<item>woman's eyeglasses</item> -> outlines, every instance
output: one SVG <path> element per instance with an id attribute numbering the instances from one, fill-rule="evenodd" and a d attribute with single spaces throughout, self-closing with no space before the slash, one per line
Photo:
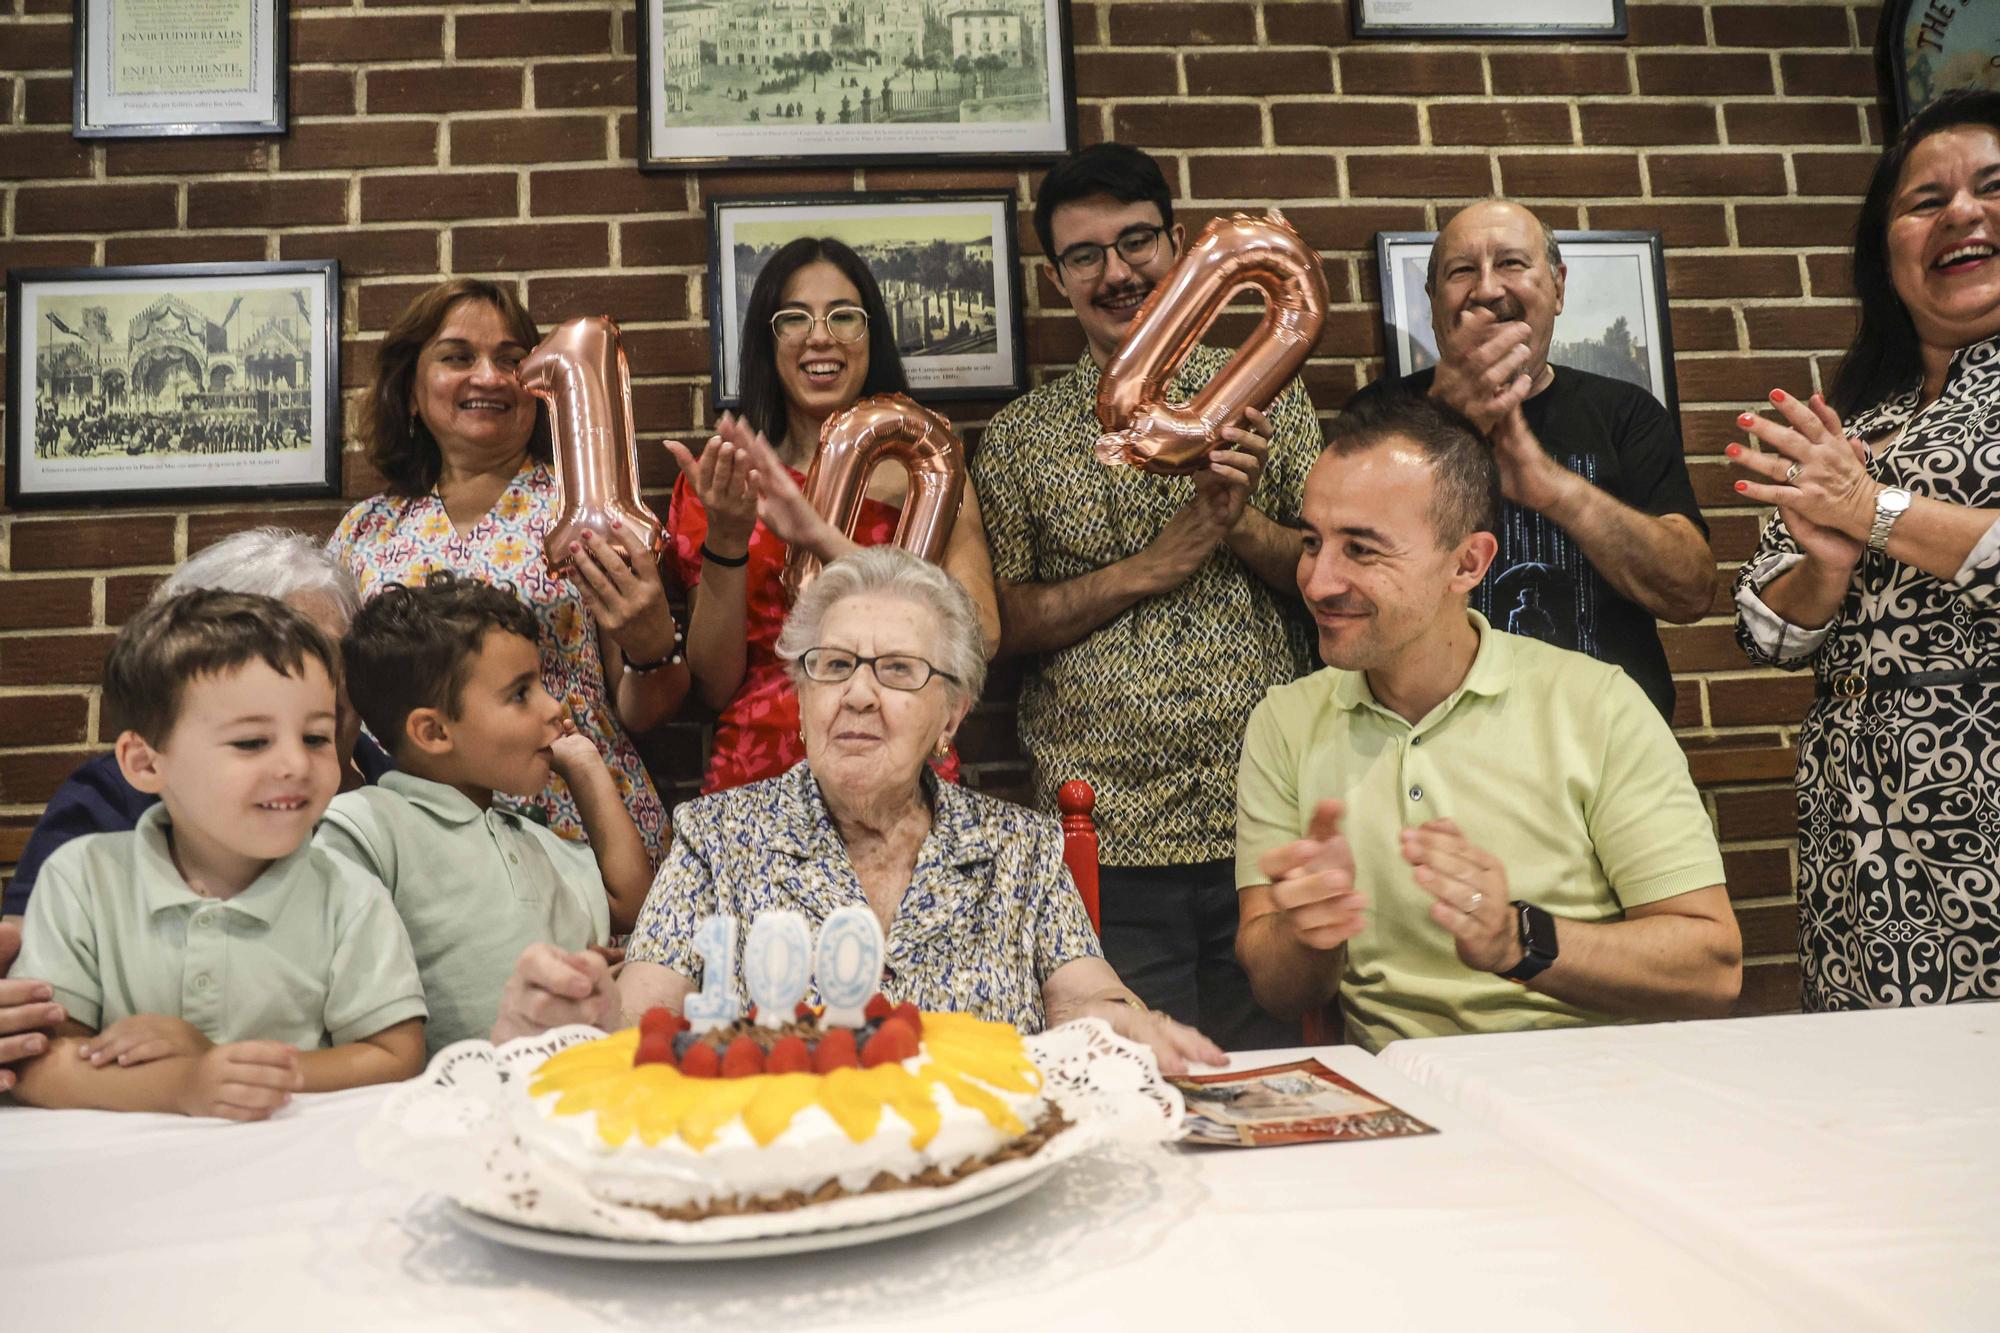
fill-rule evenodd
<path id="1" fill-rule="evenodd" d="M 900 691 L 919 691 L 934 676 L 959 684 L 956 676 L 938 669 L 921 657 L 904 654 L 893 654 L 865 657 L 838 648 L 816 647 L 805 651 L 800 660 L 808 679 L 822 683 L 839 683 L 850 679 L 861 666 L 869 666 L 880 686 Z"/>
<path id="2" fill-rule="evenodd" d="M 815 324 L 824 324 L 829 337 L 838 343 L 849 344 L 857 342 L 866 336 L 868 328 L 868 313 L 859 306 L 836 306 L 822 318 L 802 309 L 783 309 L 772 316 L 770 323 L 775 338 L 782 343 L 802 342 L 808 337 Z"/>

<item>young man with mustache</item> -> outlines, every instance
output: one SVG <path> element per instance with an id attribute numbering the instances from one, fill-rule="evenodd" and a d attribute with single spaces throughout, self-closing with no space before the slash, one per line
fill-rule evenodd
<path id="1" fill-rule="evenodd" d="M 1563 311 L 1567 273 L 1553 233 L 1527 208 L 1487 199 L 1452 216 L 1434 242 L 1426 283 L 1440 363 L 1400 381 L 1406 391 L 1431 394 L 1468 418 L 1491 439 L 1505 500 L 1493 573 L 1473 594 L 1472 606 L 1503 628 L 1586 653 L 1626 669 L 1670 719 L 1675 691 L 1654 619 L 1690 624 L 1710 611 L 1716 570 L 1674 418 L 1639 384 L 1548 361 L 1556 317 Z M 1376 384 L 1357 396 L 1356 403 L 1388 386 Z"/>
<path id="2" fill-rule="evenodd" d="M 1318 452 L 1321 433 L 1310 401 L 1296 381 L 1263 413 L 1247 412 L 1201 474 L 1173 478 L 1100 465 L 1093 456 L 1100 375 L 1148 295 L 1174 267 L 1186 242 L 1165 181 L 1152 157 L 1127 145 L 1105 142 L 1062 159 L 1043 180 L 1034 216 L 1047 280 L 1074 309 L 1086 343 L 1071 372 L 1028 393 L 995 416 L 972 459 L 972 474 L 986 519 L 1003 625 L 1001 652 L 1028 656 L 1018 723 L 1044 806 L 1066 780 L 1084 779 L 1097 793 L 1103 946 L 1117 972 L 1146 1003 L 1238 1050 L 1296 1044 L 1299 1030 L 1259 1012 L 1233 954 L 1236 911 L 1232 783 L 1243 726 L 1267 687 L 1293 680 L 1308 667 L 1307 637 L 1289 592 L 1299 549 L 1297 515 L 1304 476 Z M 1167 397 L 1186 402 L 1229 360 L 1229 352 L 1203 346 L 1187 357 Z"/>
<path id="3" fill-rule="evenodd" d="M 1502 631 L 1467 604 L 1495 555 L 1499 476 L 1492 451 L 1471 423 L 1431 397 L 1385 393 L 1339 417 L 1306 485 L 1298 587 L 1315 619 L 1325 671 L 1272 690 L 1253 713 L 1243 745 L 1238 791 L 1239 953 L 1263 1003 L 1277 1013 L 1303 1012 L 1339 995 L 1349 1036 L 1372 1051 L 1398 1038 L 1727 1014 L 1741 987 L 1741 945 L 1714 833 L 1673 734 L 1627 674 L 1586 656 Z"/>

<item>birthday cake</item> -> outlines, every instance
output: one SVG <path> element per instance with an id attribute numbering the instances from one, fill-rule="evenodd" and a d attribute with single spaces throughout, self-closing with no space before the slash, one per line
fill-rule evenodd
<path id="1" fill-rule="evenodd" d="M 800 1003 L 787 1023 L 729 1022 L 695 1034 L 681 1017 L 662 1008 L 649 1011 L 638 1026 L 566 1048 L 548 1059 L 527 1079 L 516 1127 L 527 1151 L 565 1167 L 594 1197 L 677 1220 L 796 1208 L 856 1193 L 947 1184 L 1000 1161 L 1030 1155 L 1068 1124 L 1042 1092 L 1042 1080 L 1014 1027 L 963 1014 L 924 1012 L 874 996 L 857 1026 L 830 1025 L 821 1011 Z"/>

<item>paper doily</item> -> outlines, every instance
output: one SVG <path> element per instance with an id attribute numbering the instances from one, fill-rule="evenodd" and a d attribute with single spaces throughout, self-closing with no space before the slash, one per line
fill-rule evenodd
<path id="1" fill-rule="evenodd" d="M 456 1043 L 435 1055 L 424 1075 L 397 1089 L 359 1139 L 360 1159 L 373 1171 L 404 1184 L 448 1196 L 471 1210 L 518 1225 L 613 1239 L 695 1243 L 777 1236 L 853 1226 L 931 1211 L 999 1188 L 1062 1161 L 1115 1145 L 1158 1143 L 1180 1137 L 1184 1108 L 1180 1092 L 1165 1081 L 1150 1050 L 1116 1036 L 1102 1020 L 1084 1019 L 1024 1039 L 1028 1053 L 1044 1074 L 1044 1092 L 1074 1124 L 1028 1157 L 998 1163 L 943 1187 L 853 1195 L 788 1211 L 676 1221 L 592 1197 L 567 1169 L 526 1153 L 510 1124 L 507 1103 L 515 1088 L 550 1056 L 571 1045 L 605 1035 L 594 1027 L 572 1026 L 494 1046 L 481 1040 Z"/>

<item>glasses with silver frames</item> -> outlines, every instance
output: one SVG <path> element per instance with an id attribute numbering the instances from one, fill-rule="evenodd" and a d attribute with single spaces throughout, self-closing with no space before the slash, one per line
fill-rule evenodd
<path id="1" fill-rule="evenodd" d="M 849 680 L 862 665 L 870 668 L 879 684 L 889 689 L 907 692 L 921 690 L 934 675 L 957 684 L 959 678 L 935 667 L 924 658 L 907 654 L 887 654 L 867 658 L 843 649 L 815 646 L 805 652 L 800 659 L 807 678 L 820 683 L 838 683 Z"/>

